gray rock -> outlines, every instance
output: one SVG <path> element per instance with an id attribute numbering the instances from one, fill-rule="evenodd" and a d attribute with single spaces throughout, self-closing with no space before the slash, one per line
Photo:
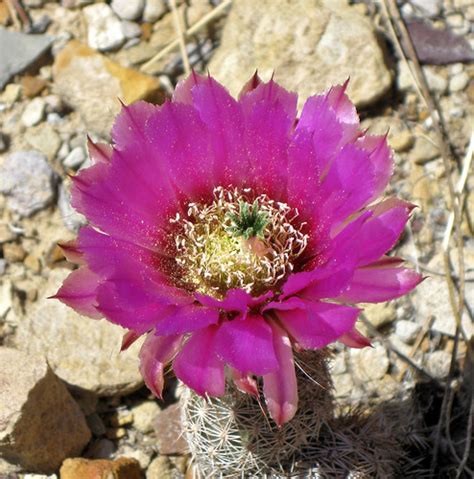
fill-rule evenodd
<path id="1" fill-rule="evenodd" d="M 167 9 L 166 5 L 164 0 L 146 0 L 145 7 L 143 13 L 143 21 L 153 23 L 166 13 Z"/>
<path id="2" fill-rule="evenodd" d="M 50 124 L 42 124 L 35 127 L 28 129 L 25 134 L 25 139 L 32 148 L 41 152 L 48 157 L 49 160 L 53 160 L 58 152 L 61 145 L 61 140 L 58 134 Z"/>
<path id="3" fill-rule="evenodd" d="M 58 203 L 58 207 L 64 224 L 69 231 L 77 232 L 81 226 L 84 226 L 87 222 L 86 218 L 81 214 L 74 209 L 71 204 L 71 199 L 70 190 L 71 182 L 68 178 L 59 186 Z"/>
<path id="4" fill-rule="evenodd" d="M 0 28 L 0 66 L 0 91 L 7 84 L 12 77 L 26 69 L 42 56 L 51 46 L 53 38 L 45 35 L 32 35 Z"/>
<path id="5" fill-rule="evenodd" d="M 449 90 L 451 93 L 461 91 L 465 89 L 469 83 L 471 77 L 470 76 L 467 72 L 463 71 L 459 73 L 452 76 L 449 81 Z"/>
<path id="6" fill-rule="evenodd" d="M 0 403 L 2 407 L 0 411 L 0 471 L 13 471 L 26 470 L 39 473 L 52 473 L 57 470 L 65 458 L 79 455 L 91 437 L 83 414 L 63 383 L 55 376 L 42 356 L 37 356 L 6 348 L 0 348 Z"/>
<path id="7" fill-rule="evenodd" d="M 407 344 L 413 344 L 418 334 L 421 329 L 420 325 L 414 322 L 406 320 L 399 320 L 396 324 L 395 331 L 398 336 L 401 340 Z"/>
<path id="8" fill-rule="evenodd" d="M 70 151 L 67 155 L 63 162 L 64 167 L 75 170 L 79 168 L 83 164 L 87 157 L 85 151 L 81 146 L 77 146 Z"/>
<path id="9" fill-rule="evenodd" d="M 44 99 L 40 97 L 36 97 L 29 102 L 26 107 L 23 113 L 21 118 L 22 122 L 26 127 L 30 127 L 36 125 L 41 122 L 44 116 L 46 105 Z"/>
<path id="10" fill-rule="evenodd" d="M 112 8 L 117 15 L 124 20 L 129 20 L 131 21 L 139 19 L 144 9 L 145 5 L 145 0 L 112 0 L 111 5 Z"/>
<path id="11" fill-rule="evenodd" d="M 122 30 L 124 35 L 126 39 L 136 39 L 141 36 L 142 32 L 140 27 L 137 23 L 130 21 L 123 21 L 122 24 Z"/>
<path id="12" fill-rule="evenodd" d="M 43 155 L 36 151 L 19 151 L 9 155 L 3 164 L 0 168 L 0 193 L 7 195 L 7 205 L 9 209 L 23 217 L 31 216 L 32 214 L 45 208 L 53 201 L 55 194 L 56 175 Z"/>
<path id="13" fill-rule="evenodd" d="M 382 345 L 376 345 L 373 347 L 368 347 L 361 349 L 352 349 L 350 352 L 351 362 L 354 374 L 362 381 L 373 381 L 378 380 L 384 377 L 388 370 L 389 365 L 389 361 L 385 347 Z"/>
<path id="14" fill-rule="evenodd" d="M 334 85 L 342 83 L 350 77 L 348 94 L 358 106 L 365 106 L 379 99 L 390 87 L 392 81 L 370 21 L 344 2 L 317 0 L 264 0 L 257 2 L 253 0 L 243 0 L 234 3 L 224 28 L 222 43 L 211 60 L 208 70 L 230 89 L 235 96 L 257 68 L 263 79 L 268 79 L 275 71 L 275 79 L 291 90 L 298 92 L 301 106 L 305 99 Z"/>
<path id="15" fill-rule="evenodd" d="M 124 43 L 125 39 L 120 21 L 109 6 L 104 3 L 97 3 L 86 7 L 83 9 L 88 27 L 88 43 L 91 48 L 102 51 L 107 51 L 115 49 L 119 47 Z"/>
<path id="16" fill-rule="evenodd" d="M 51 271 L 46 290 L 39 293 L 40 300 L 29 309 L 19 325 L 15 339 L 19 347 L 29 352 L 43 352 L 55 373 L 72 387 L 80 388 L 104 396 L 125 395 L 142 386 L 143 381 L 138 369 L 138 353 L 140 346 L 140 340 L 124 353 L 119 352 L 124 330 L 106 320 L 96 321 L 79 315 L 59 301 L 45 298 L 56 293 L 69 271 L 59 269 Z"/>
<path id="17" fill-rule="evenodd" d="M 442 379 L 448 376 L 450 367 L 451 355 L 447 352 L 443 350 L 439 350 L 426 354 L 425 361 L 426 367 L 429 373 L 436 378 Z"/>
<path id="18" fill-rule="evenodd" d="M 410 0 L 412 5 L 416 7 L 425 15 L 429 17 L 435 17 L 440 14 L 442 5 L 442 0 Z"/>
<path id="19" fill-rule="evenodd" d="M 443 76 L 439 73 L 431 66 L 424 66 L 423 69 L 429 89 L 433 91 L 442 94 L 446 92 L 448 87 L 448 79 Z"/>
<path id="20" fill-rule="evenodd" d="M 188 447 L 183 435 L 183 429 L 181 417 L 181 403 L 175 403 L 160 411 L 156 416 L 154 422 L 154 427 L 156 434 L 156 441 L 160 455 L 182 455 L 188 453 Z"/>

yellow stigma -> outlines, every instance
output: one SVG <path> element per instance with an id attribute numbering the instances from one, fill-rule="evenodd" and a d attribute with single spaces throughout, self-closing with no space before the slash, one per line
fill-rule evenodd
<path id="1" fill-rule="evenodd" d="M 307 245 L 308 236 L 300 231 L 305 224 L 293 225 L 298 215 L 297 210 L 290 208 L 287 204 L 273 201 L 264 194 L 254 198 L 250 189 L 240 190 L 217 187 L 214 191 L 214 201 L 208 205 L 193 203 L 188 204 L 187 218 L 182 218 L 178 215 L 170 221 L 180 228 L 174 239 L 177 251 L 176 261 L 183 271 L 182 281 L 196 291 L 220 298 L 230 289 L 240 288 L 255 295 L 261 294 L 278 284 L 285 276 L 293 270 L 294 262 L 302 253 Z"/>

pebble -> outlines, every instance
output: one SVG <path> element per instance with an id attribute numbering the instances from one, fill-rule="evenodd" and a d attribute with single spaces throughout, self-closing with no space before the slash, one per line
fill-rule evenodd
<path id="1" fill-rule="evenodd" d="M 152 460 L 146 472 L 146 479 L 174 479 L 175 477 L 173 464 L 167 456 L 161 456 L 161 455 Z"/>
<path id="2" fill-rule="evenodd" d="M 22 245 L 15 243 L 7 243 L 3 245 L 3 255 L 8 263 L 20 262 L 24 259 L 27 254 Z"/>
<path id="3" fill-rule="evenodd" d="M 29 128 L 24 135 L 25 139 L 30 146 L 46 155 L 49 160 L 53 160 L 55 157 L 61 145 L 61 140 L 58 134 L 50 124 L 45 123 L 32 128 Z"/>
<path id="4" fill-rule="evenodd" d="M 146 0 L 145 7 L 143 13 L 143 21 L 153 23 L 161 17 L 167 12 L 167 8 L 164 0 Z"/>
<path id="5" fill-rule="evenodd" d="M 63 222 L 67 229 L 73 232 L 77 232 L 81 226 L 84 226 L 87 222 L 86 218 L 82 214 L 78 212 L 72 207 L 71 202 L 71 196 L 70 192 L 71 184 L 71 178 L 65 178 L 63 182 L 59 187 L 58 202 L 58 206 Z"/>
<path id="6" fill-rule="evenodd" d="M 183 429 L 181 419 L 181 406 L 179 403 L 175 403 L 160 411 L 156 416 L 154 422 L 154 428 L 156 435 L 156 440 L 159 452 L 164 455 L 179 455 L 186 454 L 188 450 L 186 442 L 183 436 Z"/>
<path id="7" fill-rule="evenodd" d="M 71 396 L 66 387 L 53 373 L 42 356 L 27 354 L 14 349 L 0 348 L 0 403 L 2 407 L 0 411 L 0 471 L 9 468 L 11 472 L 21 470 L 47 474 L 56 471 L 66 457 L 79 455 L 91 436 L 82 412 Z"/>
<path id="8" fill-rule="evenodd" d="M 0 223 L 0 244 L 1 244 L 15 240 L 17 234 L 13 231 L 11 227 L 5 223 Z"/>
<path id="9" fill-rule="evenodd" d="M 398 153 L 406 152 L 408 150 L 413 146 L 414 142 L 414 138 L 410 131 L 406 130 L 402 130 L 389 138 L 389 143 L 392 148 Z"/>
<path id="10" fill-rule="evenodd" d="M 86 455 L 88 458 L 95 459 L 107 459 L 111 457 L 115 452 L 117 448 L 115 443 L 108 439 L 104 438 L 92 443 L 88 448 Z"/>
<path id="11" fill-rule="evenodd" d="M 446 92 L 448 88 L 448 80 L 444 76 L 440 74 L 430 66 L 424 66 L 423 69 L 429 89 L 440 94 L 442 94 Z"/>
<path id="12" fill-rule="evenodd" d="M 463 91 L 467 86 L 469 84 L 470 78 L 469 74 L 464 71 L 454 75 L 450 78 L 449 85 L 449 90 L 451 93 L 461 91 Z"/>
<path id="13" fill-rule="evenodd" d="M 142 470 L 146 470 L 149 465 L 151 461 L 151 453 L 147 453 L 142 449 L 129 446 L 125 446 L 127 447 L 123 447 L 117 451 L 116 456 L 123 456 L 137 460 Z"/>
<path id="14" fill-rule="evenodd" d="M 427 370 L 431 375 L 438 379 L 442 379 L 447 377 L 449 373 L 451 359 L 451 355 L 446 351 L 442 350 L 438 350 L 427 354 L 425 358 L 425 362 Z"/>
<path id="15" fill-rule="evenodd" d="M 39 258 L 35 255 L 31 253 L 25 257 L 23 262 L 26 267 L 33 272 L 37 274 L 41 272 L 41 262 Z"/>
<path id="16" fill-rule="evenodd" d="M 27 105 L 22 115 L 21 119 L 23 124 L 27 127 L 31 127 L 36 125 L 43 120 L 46 106 L 44 99 L 40 97 L 37 97 L 30 101 Z"/>
<path id="17" fill-rule="evenodd" d="M 369 347 L 361 349 L 352 349 L 350 352 L 351 361 L 354 373 L 361 381 L 374 381 L 383 378 L 387 372 L 389 367 L 389 361 L 385 347 L 382 345 L 376 345 L 373 347 Z"/>
<path id="18" fill-rule="evenodd" d="M 0 192 L 7 196 L 7 205 L 10 210 L 24 217 L 31 216 L 32 214 L 45 208 L 53 201 L 55 194 L 56 175 L 50 166 L 44 155 L 36 151 L 19 151 L 10 154 L 0 168 Z"/>
<path id="19" fill-rule="evenodd" d="M 424 164 L 440 156 L 439 150 L 434 143 L 423 136 L 418 136 L 415 141 L 413 148 L 410 150 L 409 155 L 410 161 L 420 165 Z"/>
<path id="20" fill-rule="evenodd" d="M 133 21 L 139 19 L 141 16 L 145 6 L 145 0 L 112 0 L 111 5 L 113 10 L 121 19 Z"/>
<path id="21" fill-rule="evenodd" d="M 131 393 L 144 384 L 138 368 L 138 352 L 142 341 L 137 341 L 129 350 L 119 353 L 123 332 L 121 328 L 107 321 L 94 321 L 78 314 L 57 300 L 46 299 L 55 294 L 70 271 L 59 268 L 50 271 L 47 285 L 39 294 L 40 299 L 35 303 L 28 306 L 24 319 L 18 326 L 15 341 L 18 347 L 31 353 L 40 352 L 44 353 L 52 369 L 62 379 L 73 387 L 95 393 L 100 396 L 119 396 Z"/>
<path id="22" fill-rule="evenodd" d="M 0 95 L 0 103 L 3 103 L 9 106 L 13 105 L 20 97 L 21 93 L 21 86 L 17 84 L 8 84 Z"/>
<path id="23" fill-rule="evenodd" d="M 393 322 L 397 317 L 395 306 L 392 302 L 385 303 L 371 304 L 364 308 L 364 313 L 369 321 L 374 327 L 378 329 L 383 327 Z"/>
<path id="24" fill-rule="evenodd" d="M 121 25 L 122 25 L 122 30 L 124 35 L 126 39 L 134 39 L 140 37 L 142 33 L 142 31 L 139 24 L 136 23 L 131 21 L 123 21 Z"/>
<path id="25" fill-rule="evenodd" d="M 22 479 L 57 479 L 57 475 L 55 474 L 50 475 L 36 474 L 24 474 L 22 477 Z"/>
<path id="26" fill-rule="evenodd" d="M 435 17 L 439 15 L 441 11 L 442 4 L 442 0 L 411 0 L 411 4 L 421 10 L 422 13 L 429 17 Z"/>
<path id="27" fill-rule="evenodd" d="M 133 407 L 132 411 L 133 415 L 133 424 L 136 429 L 143 434 L 147 434 L 153 430 L 153 421 L 155 417 L 160 411 L 161 409 L 155 401 L 146 401 Z"/>
<path id="28" fill-rule="evenodd" d="M 0 62 L 1 67 L 0 72 L 0 89 L 1 91 L 13 76 L 21 72 L 38 60 L 51 46 L 53 38 L 45 35 L 31 35 L 24 33 L 5 29 L 0 27 Z"/>
<path id="29" fill-rule="evenodd" d="M 36 76 L 24 75 L 21 80 L 21 84 L 24 97 L 25 96 L 28 98 L 33 98 L 43 91 L 47 84 L 46 80 L 40 77 Z"/>
<path id="30" fill-rule="evenodd" d="M 10 281 L 2 281 L 2 284 L 0 286 L 0 318 L 4 318 L 12 306 L 12 299 L 13 295 L 12 284 Z"/>
<path id="31" fill-rule="evenodd" d="M 76 170 L 83 164 L 87 157 L 85 151 L 81 146 L 76 146 L 78 147 L 73 148 L 63 161 L 63 164 L 65 168 Z"/>
<path id="32" fill-rule="evenodd" d="M 398 320 L 395 327 L 395 332 L 401 340 L 407 344 L 413 344 L 417 336 L 421 329 L 420 325 L 414 322 L 406 320 Z"/>
<path id="33" fill-rule="evenodd" d="M 0 276 L 4 274 L 5 274 L 6 270 L 6 265 L 7 267 L 6 260 L 2 258 L 0 258 L 0 259 Z"/>
<path id="34" fill-rule="evenodd" d="M 124 43 L 125 39 L 122 29 L 121 23 L 110 6 L 104 3 L 97 3 L 92 5 L 86 6 L 83 10 L 86 20 L 88 28 L 88 43 L 91 48 L 102 51 L 107 51 L 116 49 Z"/>
<path id="35" fill-rule="evenodd" d="M 86 417 L 89 428 L 94 436 L 99 437 L 105 435 L 106 431 L 105 425 L 104 424 L 101 418 L 98 414 L 94 412 Z"/>
<path id="36" fill-rule="evenodd" d="M 66 459 L 62 465 L 60 471 L 60 479 L 141 479 L 142 477 L 140 466 L 137 460 L 123 457 L 113 461 L 111 460 L 99 459 L 93 460 L 78 458 Z"/>

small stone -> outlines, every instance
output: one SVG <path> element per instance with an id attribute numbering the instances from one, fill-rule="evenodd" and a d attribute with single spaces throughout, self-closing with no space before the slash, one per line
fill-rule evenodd
<path id="1" fill-rule="evenodd" d="M 26 217 L 47 207 L 54 200 L 56 176 L 46 159 L 41 153 L 34 151 L 18 151 L 8 156 L 6 160 L 0 168 L 0 192 L 7 196 L 7 207 L 21 216 Z"/>
<path id="2" fill-rule="evenodd" d="M 0 348 L 0 403 L 2 407 L 0 411 L 0 470 L 14 471 L 27 470 L 42 473 L 53 473 L 67 456 L 79 455 L 91 436 L 82 412 L 70 395 L 66 387 L 53 373 L 44 359 L 40 356 L 28 354 L 12 349 Z"/>
<path id="3" fill-rule="evenodd" d="M 429 17 L 435 17 L 439 15 L 441 11 L 442 4 L 442 0 L 410 0 L 412 5 L 418 8 L 421 12 Z"/>
<path id="4" fill-rule="evenodd" d="M 105 320 L 93 322 L 89 319 L 78 314 L 58 300 L 46 299 L 56 293 L 70 272 L 61 268 L 57 268 L 49 271 L 49 278 L 46 287 L 40 291 L 39 300 L 35 303 L 27 306 L 25 314 L 16 331 L 15 340 L 18 347 L 30 353 L 41 352 L 45 355 L 51 367 L 59 377 L 73 387 L 92 392 L 100 396 L 119 396 L 133 392 L 144 384 L 138 368 L 138 352 L 141 345 L 141 340 L 134 344 L 127 351 L 120 353 L 120 345 L 124 331 L 119 327 Z"/>
<path id="5" fill-rule="evenodd" d="M 145 0 L 112 0 L 111 5 L 112 9 L 118 16 L 124 20 L 129 20 L 131 21 L 139 19 L 145 7 Z"/>
<path id="6" fill-rule="evenodd" d="M 71 181 L 68 177 L 59 187 L 58 202 L 58 207 L 60 211 L 63 222 L 67 229 L 76 233 L 82 225 L 83 227 L 87 222 L 86 218 L 81 214 L 74 209 L 71 204 L 71 195 L 70 191 L 71 185 Z"/>
<path id="7" fill-rule="evenodd" d="M 6 271 L 6 265 L 7 267 L 6 260 L 2 258 L 1 258 L 0 259 L 0 276 L 4 275 Z"/>
<path id="8" fill-rule="evenodd" d="M 87 157 L 85 152 L 83 148 L 78 146 L 73 148 L 63 161 L 63 164 L 65 168 L 76 170 L 83 164 Z"/>
<path id="9" fill-rule="evenodd" d="M 122 438 L 126 436 L 128 434 L 127 433 L 126 429 L 121 427 L 122 428 L 111 428 L 106 430 L 106 437 L 111 440 L 117 440 Z"/>
<path id="10" fill-rule="evenodd" d="M 2 281 L 2 284 L 0 286 L 0 318 L 4 318 L 12 306 L 12 283 L 8 281 Z"/>
<path id="11" fill-rule="evenodd" d="M 421 329 L 420 325 L 414 322 L 406 320 L 398 320 L 395 327 L 395 332 L 404 343 L 412 345 Z"/>
<path id="12" fill-rule="evenodd" d="M 140 466 L 137 460 L 123 457 L 113 461 L 101 459 L 91 460 L 80 458 L 66 459 L 62 465 L 60 471 L 60 475 L 61 479 L 141 479 L 142 477 Z"/>
<path id="13" fill-rule="evenodd" d="M 412 147 L 414 143 L 414 139 L 412 134 L 407 130 L 403 130 L 398 133 L 393 135 L 389 140 L 390 146 L 398 153 L 406 152 L 408 150 Z"/>
<path id="14" fill-rule="evenodd" d="M 154 419 L 160 411 L 161 409 L 155 401 L 146 401 L 133 407 L 132 411 L 133 415 L 133 424 L 136 429 L 141 433 L 146 434 L 153 431 L 153 423 Z"/>
<path id="15" fill-rule="evenodd" d="M 45 102 L 42 98 L 38 97 L 28 103 L 22 115 L 21 119 L 23 124 L 27 127 L 31 127 L 41 122 L 44 116 L 46 106 Z"/>
<path id="16" fill-rule="evenodd" d="M 100 416 L 96 413 L 92 413 L 86 417 L 89 428 L 94 436 L 98 437 L 102 436 L 106 434 L 106 429 L 104 424 Z"/>
<path id="17" fill-rule="evenodd" d="M 99 440 L 92 443 L 88 449 L 86 455 L 88 458 L 95 459 L 107 459 L 111 457 L 115 452 L 117 448 L 114 442 L 108 439 L 103 438 Z"/>
<path id="18" fill-rule="evenodd" d="M 126 105 L 141 99 L 159 103 L 165 99 L 158 79 L 121 66 L 78 42 L 72 40 L 60 53 L 56 58 L 53 70 L 55 80 L 54 87 L 66 103 L 78 111 L 82 117 L 89 131 L 96 133 L 105 138 L 109 136 L 111 126 L 121 106 L 116 98 L 121 98 Z M 88 94 L 84 95 L 85 90 Z"/>
<path id="19" fill-rule="evenodd" d="M 37 274 L 41 272 L 41 263 L 39 258 L 35 255 L 30 253 L 26 256 L 24 260 L 24 264 L 28 269 Z"/>
<path id="20" fill-rule="evenodd" d="M 16 236 L 17 236 L 15 232 L 6 224 L 4 223 L 0 223 L 0 244 L 1 244 L 15 240 Z"/>
<path id="21" fill-rule="evenodd" d="M 140 37 L 142 33 L 141 27 L 137 23 L 129 21 L 122 21 L 122 30 L 124 35 L 126 39 L 134 39 Z"/>
<path id="22" fill-rule="evenodd" d="M 161 455 L 152 460 L 146 472 L 146 479 L 174 479 L 175 477 L 173 473 L 174 472 L 174 468 L 172 463 L 168 457 Z"/>
<path id="23" fill-rule="evenodd" d="M 145 6 L 143 14 L 143 21 L 153 23 L 161 17 L 167 12 L 167 8 L 164 0 L 146 0 Z"/>
<path id="24" fill-rule="evenodd" d="M 109 418 L 109 423 L 111 426 L 116 428 L 128 425 L 132 423 L 133 423 L 133 413 L 132 413 L 128 410 L 123 410 L 119 409 L 118 411 Z"/>
<path id="25" fill-rule="evenodd" d="M 8 263 L 21 262 L 25 257 L 27 253 L 21 245 L 16 243 L 6 243 L 3 247 L 3 255 Z"/>
<path id="26" fill-rule="evenodd" d="M 410 160 L 417 164 L 423 164 L 428 162 L 440 156 L 439 150 L 432 141 L 429 140 L 422 136 L 416 138 L 414 145 L 409 154 Z"/>
<path id="27" fill-rule="evenodd" d="M 3 103 L 9 106 L 13 105 L 20 97 L 21 93 L 21 86 L 17 84 L 8 84 L 0 95 L 0 103 Z"/>
<path id="28" fill-rule="evenodd" d="M 351 374 L 347 373 L 342 374 L 334 375 L 333 379 L 334 391 L 334 396 L 337 398 L 346 398 L 352 395 L 355 388 L 355 385 Z"/>
<path id="29" fill-rule="evenodd" d="M 46 80 L 40 77 L 36 76 L 24 75 L 21 80 L 21 84 L 24 96 L 28 98 L 33 98 L 43 91 L 47 84 Z"/>
<path id="30" fill-rule="evenodd" d="M 435 92 L 442 94 L 446 92 L 448 87 L 448 80 L 443 76 L 433 69 L 433 67 L 425 66 L 423 69 L 429 89 Z"/>
<path id="31" fill-rule="evenodd" d="M 383 327 L 393 322 L 397 318 L 396 309 L 394 304 L 390 302 L 386 303 L 382 303 L 374 304 L 367 305 L 364 309 L 364 313 L 367 317 L 367 318 L 374 327 L 378 329 Z"/>
<path id="32" fill-rule="evenodd" d="M 427 354 L 425 360 L 426 367 L 428 372 L 433 376 L 438 379 L 442 379 L 448 376 L 449 372 L 451 359 L 451 355 L 447 352 L 442 350 L 438 350 Z"/>
<path id="33" fill-rule="evenodd" d="M 98 3 L 88 6 L 83 9 L 88 28 L 88 43 L 91 48 L 102 51 L 107 51 L 115 49 L 121 46 L 125 40 L 120 20 L 116 16 L 110 6 L 104 3 Z"/>
<path id="34" fill-rule="evenodd" d="M 25 134 L 25 138 L 30 146 L 46 155 L 50 161 L 54 159 L 61 145 L 61 141 L 59 136 L 50 124 L 42 124 L 32 128 L 28 129 Z"/>
<path id="35" fill-rule="evenodd" d="M 6 85 L 13 76 L 21 72 L 30 66 L 44 54 L 51 46 L 53 38 L 45 35 L 40 35 L 28 34 L 0 28 L 0 63 L 1 67 L 0 72 L 0 91 Z"/>
<path id="36" fill-rule="evenodd" d="M 57 479 L 57 475 L 55 474 L 50 475 L 36 474 L 24 474 L 22 477 L 22 479 Z"/>
<path id="37" fill-rule="evenodd" d="M 155 418 L 154 424 L 154 428 L 156 435 L 157 444 L 160 454 L 167 455 L 177 455 L 186 454 L 188 450 L 186 442 L 183 436 L 183 429 L 181 419 L 181 405 L 177 403 L 169 406 L 158 413 Z"/>
<path id="38" fill-rule="evenodd" d="M 138 461 L 141 469 L 146 470 L 150 464 L 152 452 L 148 453 L 144 450 L 135 448 L 135 447 L 126 446 L 117 451 L 116 456 L 123 456 L 134 459 Z"/>
<path id="39" fill-rule="evenodd" d="M 382 345 L 376 345 L 373 347 L 369 347 L 361 349 L 354 349 L 350 351 L 354 374 L 362 381 L 374 381 L 383 378 L 387 372 L 390 364 L 385 347 Z"/>
<path id="40" fill-rule="evenodd" d="M 454 92 L 463 91 L 467 86 L 469 84 L 470 78 L 469 74 L 467 72 L 463 71 L 463 72 L 454 75 L 450 78 L 449 85 L 449 90 L 450 92 Z"/>
<path id="41" fill-rule="evenodd" d="M 44 98 L 44 99 L 46 103 L 46 109 L 47 113 L 61 113 L 64 111 L 65 107 L 64 103 L 60 97 L 60 96 L 52 94 L 45 97 Z"/>

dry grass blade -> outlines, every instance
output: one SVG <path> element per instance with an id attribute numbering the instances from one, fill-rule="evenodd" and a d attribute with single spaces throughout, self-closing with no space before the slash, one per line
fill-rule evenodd
<path id="1" fill-rule="evenodd" d="M 179 14 L 176 4 L 176 0 L 170 0 L 170 6 L 172 11 L 176 33 L 177 33 L 180 50 L 183 61 L 184 69 L 186 75 L 188 75 L 191 71 L 189 59 L 187 53 L 185 40 L 181 24 L 180 12 Z"/>

